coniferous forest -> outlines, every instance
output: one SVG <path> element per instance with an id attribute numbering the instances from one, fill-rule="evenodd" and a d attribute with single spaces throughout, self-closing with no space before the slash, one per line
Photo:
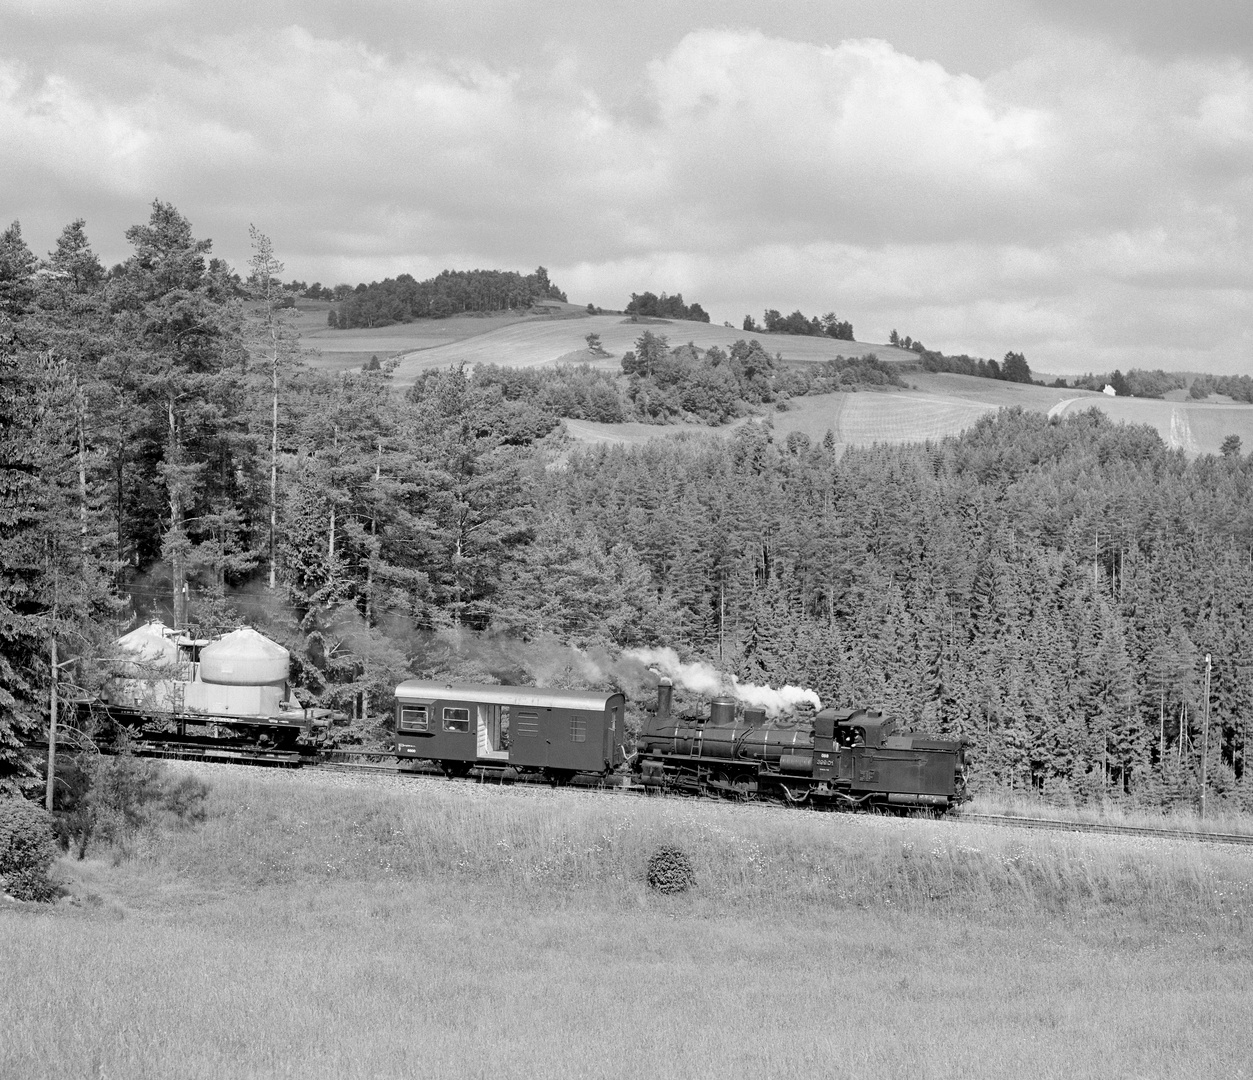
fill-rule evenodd
<path id="1" fill-rule="evenodd" d="M 637 447 L 573 448 L 499 370 L 483 380 L 462 369 L 429 374 L 404 394 L 393 388 L 387 369 L 328 374 L 302 363 L 279 261 L 265 236 L 254 232 L 252 264 L 237 277 L 173 206 L 155 202 L 148 220 L 129 229 L 130 258 L 106 272 L 76 221 L 46 257 L 35 256 L 14 224 L 0 239 L 0 784 L 15 786 L 28 768 L 20 743 L 46 727 L 53 663 L 68 695 L 91 696 L 117 634 L 150 614 L 212 634 L 248 621 L 289 648 L 301 697 L 358 716 L 386 712 L 394 683 L 413 674 L 494 675 L 448 645 L 460 638 L 607 647 L 666 645 L 755 681 L 805 683 L 834 705 L 882 703 L 908 725 L 969 738 L 976 787 L 1033 790 L 1058 801 L 1124 800 L 1152 807 L 1187 803 L 1198 797 L 1203 751 L 1212 796 L 1253 808 L 1253 780 L 1245 771 L 1246 726 L 1253 717 L 1253 454 L 1187 459 L 1146 427 L 1116 425 L 1096 411 L 1058 420 L 1007 410 L 944 442 L 847 450 L 751 421 L 726 435 L 659 439 Z"/>

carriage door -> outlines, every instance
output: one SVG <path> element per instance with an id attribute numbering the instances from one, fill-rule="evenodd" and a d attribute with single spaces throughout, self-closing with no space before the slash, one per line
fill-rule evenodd
<path id="1" fill-rule="evenodd" d="M 478 704 L 477 757 L 481 759 L 492 760 L 509 760 L 509 753 L 506 736 L 508 707 L 497 704 Z"/>
<path id="2" fill-rule="evenodd" d="M 534 707 L 515 707 L 511 709 L 510 744 L 507 753 L 511 764 L 524 767 L 543 767 L 549 764 L 548 726 L 544 714 L 552 711 Z"/>

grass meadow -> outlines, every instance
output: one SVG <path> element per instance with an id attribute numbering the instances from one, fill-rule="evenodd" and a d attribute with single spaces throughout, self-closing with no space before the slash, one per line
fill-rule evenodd
<path id="1" fill-rule="evenodd" d="M 1253 851 L 1169 841 L 1026 832 L 954 822 L 850 815 L 564 790 L 318 774 L 286 774 L 194 767 L 212 785 L 209 820 L 186 831 L 149 834 L 61 865 L 74 901 L 0 908 L 0 1077 L 135 1077 L 769 1077 L 1250 1076 L 1246 1036 L 1253 1014 Z M 642 881 L 648 856 L 662 842 L 683 846 L 695 862 L 696 888 L 678 897 L 652 895 Z"/>

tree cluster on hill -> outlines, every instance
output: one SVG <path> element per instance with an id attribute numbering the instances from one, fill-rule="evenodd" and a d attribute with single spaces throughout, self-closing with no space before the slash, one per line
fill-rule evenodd
<path id="1" fill-rule="evenodd" d="M 1007 352 L 1001 363 L 965 355 L 947 355 L 927 349 L 921 353 L 920 363 L 924 370 L 930 372 L 946 372 L 1019 383 L 1032 383 L 1030 368 L 1023 354 L 1011 351 Z"/>
<path id="2" fill-rule="evenodd" d="M 526 404 L 537 410 L 547 424 L 546 432 L 557 426 L 560 418 L 580 419 L 608 423 L 621 423 L 627 419 L 623 395 L 613 375 L 584 365 L 518 369 L 482 364 L 474 368 L 472 378 L 477 387 L 498 387 L 504 400 Z"/>
<path id="3" fill-rule="evenodd" d="M 710 317 L 698 303 L 685 304 L 681 292 L 669 297 L 664 291 L 659 297 L 648 290 L 641 294 L 632 293 L 630 300 L 623 311 L 628 315 L 706 322 L 710 322 Z"/>
<path id="4" fill-rule="evenodd" d="M 534 273 L 524 276 L 512 271 L 486 270 L 459 271 L 445 270 L 435 277 L 419 282 L 408 274 L 378 282 L 357 285 L 350 294 L 341 295 L 339 286 L 334 291 L 336 306 L 328 314 L 328 325 L 342 329 L 381 326 L 428 317 L 436 318 L 457 314 L 525 309 L 538 301 L 549 299 L 565 301 L 567 296 L 548 278 L 546 269 L 541 266 Z"/>
<path id="5" fill-rule="evenodd" d="M 889 335 L 889 344 L 900 348 L 919 353 L 923 353 L 928 351 L 923 343 L 919 340 L 914 340 L 910 335 L 900 336 L 896 329 L 892 329 Z"/>
<path id="6" fill-rule="evenodd" d="M 776 309 L 767 309 L 764 313 L 762 326 L 758 326 L 750 315 L 745 315 L 742 328 L 747 332 L 758 332 L 781 333 L 802 336 L 823 336 L 841 340 L 854 341 L 852 322 L 838 319 L 833 311 L 820 316 L 806 317 L 798 310 L 784 317 Z"/>
<path id="7" fill-rule="evenodd" d="M 1189 387 L 1189 395 L 1194 399 L 1202 399 L 1212 394 L 1225 395 L 1238 402 L 1253 403 L 1253 376 L 1246 375 L 1228 376 L 1215 376 L 1204 374 L 1193 379 Z"/>
<path id="8" fill-rule="evenodd" d="M 779 358 L 770 356 L 757 340 L 737 340 L 728 351 L 716 346 L 702 350 L 691 344 L 671 348 L 665 336 L 646 331 L 622 358 L 622 371 L 629 377 L 626 392 L 628 418 L 658 424 L 693 418 L 717 425 L 751 413 L 758 407 L 802 395 L 834 392 L 864 387 L 900 386 L 899 376 L 872 356 L 857 358 L 836 357 L 818 364 L 784 365 Z"/>
<path id="9" fill-rule="evenodd" d="M 548 635 L 575 647 L 663 644 L 748 680 L 808 684 L 833 706 L 881 703 L 905 724 L 970 739 L 975 787 L 1033 790 L 1053 799 L 1172 806 L 1196 800 L 1204 749 L 1211 796 L 1253 806 L 1253 775 L 1246 769 L 1247 721 L 1253 714 L 1253 458 L 1228 439 L 1223 456 L 1188 459 L 1147 427 L 1116 425 L 1096 410 L 1055 420 L 1008 409 L 941 443 L 847 449 L 750 421 L 731 434 L 576 450 L 549 436 L 558 411 L 610 407 L 609 378 L 574 368 L 550 382 L 496 369 L 429 372 L 404 395 L 392 387 L 391 368 L 330 374 L 302 367 L 277 258 L 259 233 L 241 300 L 235 278 L 172 205 L 156 202 L 147 221 L 127 231 L 132 256 L 106 275 L 75 221 L 44 260 L 31 253 L 15 224 L 0 237 L 0 787 L 17 788 L 33 780 L 22 742 L 47 726 L 51 666 L 84 697 L 99 683 L 113 637 L 149 614 L 208 635 L 248 622 L 291 649 L 293 685 L 301 699 L 361 715 L 385 714 L 393 687 L 406 676 L 500 677 L 449 645 L 489 633 L 517 642 Z M 769 403 L 790 378 L 843 379 L 845 366 L 786 368 L 754 342 L 703 352 L 644 333 L 625 367 L 633 415 L 678 409 L 722 417 L 739 402 Z"/>

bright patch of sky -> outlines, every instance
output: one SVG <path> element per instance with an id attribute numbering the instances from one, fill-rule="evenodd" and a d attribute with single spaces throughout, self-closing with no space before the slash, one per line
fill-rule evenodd
<path id="1" fill-rule="evenodd" d="M 126 257 L 125 228 L 145 219 L 152 198 L 172 201 L 232 264 L 247 263 L 249 222 L 271 236 L 292 277 L 329 284 L 477 266 L 529 270 L 542 263 L 573 300 L 619 308 L 634 290 L 678 292 L 734 325 L 768 307 L 850 318 L 861 341 L 883 341 L 893 327 L 946 351 L 992 356 L 1023 350 L 1034 368 L 1058 373 L 1137 367 L 1253 373 L 1253 4 L 1215 1 L 1193 10 L 1167 0 L 996 0 L 761 3 L 742 0 L 520 5 L 504 0 L 274 4 L 0 0 L 0 219 L 16 220 L 39 253 L 77 216 L 107 263 Z"/>

